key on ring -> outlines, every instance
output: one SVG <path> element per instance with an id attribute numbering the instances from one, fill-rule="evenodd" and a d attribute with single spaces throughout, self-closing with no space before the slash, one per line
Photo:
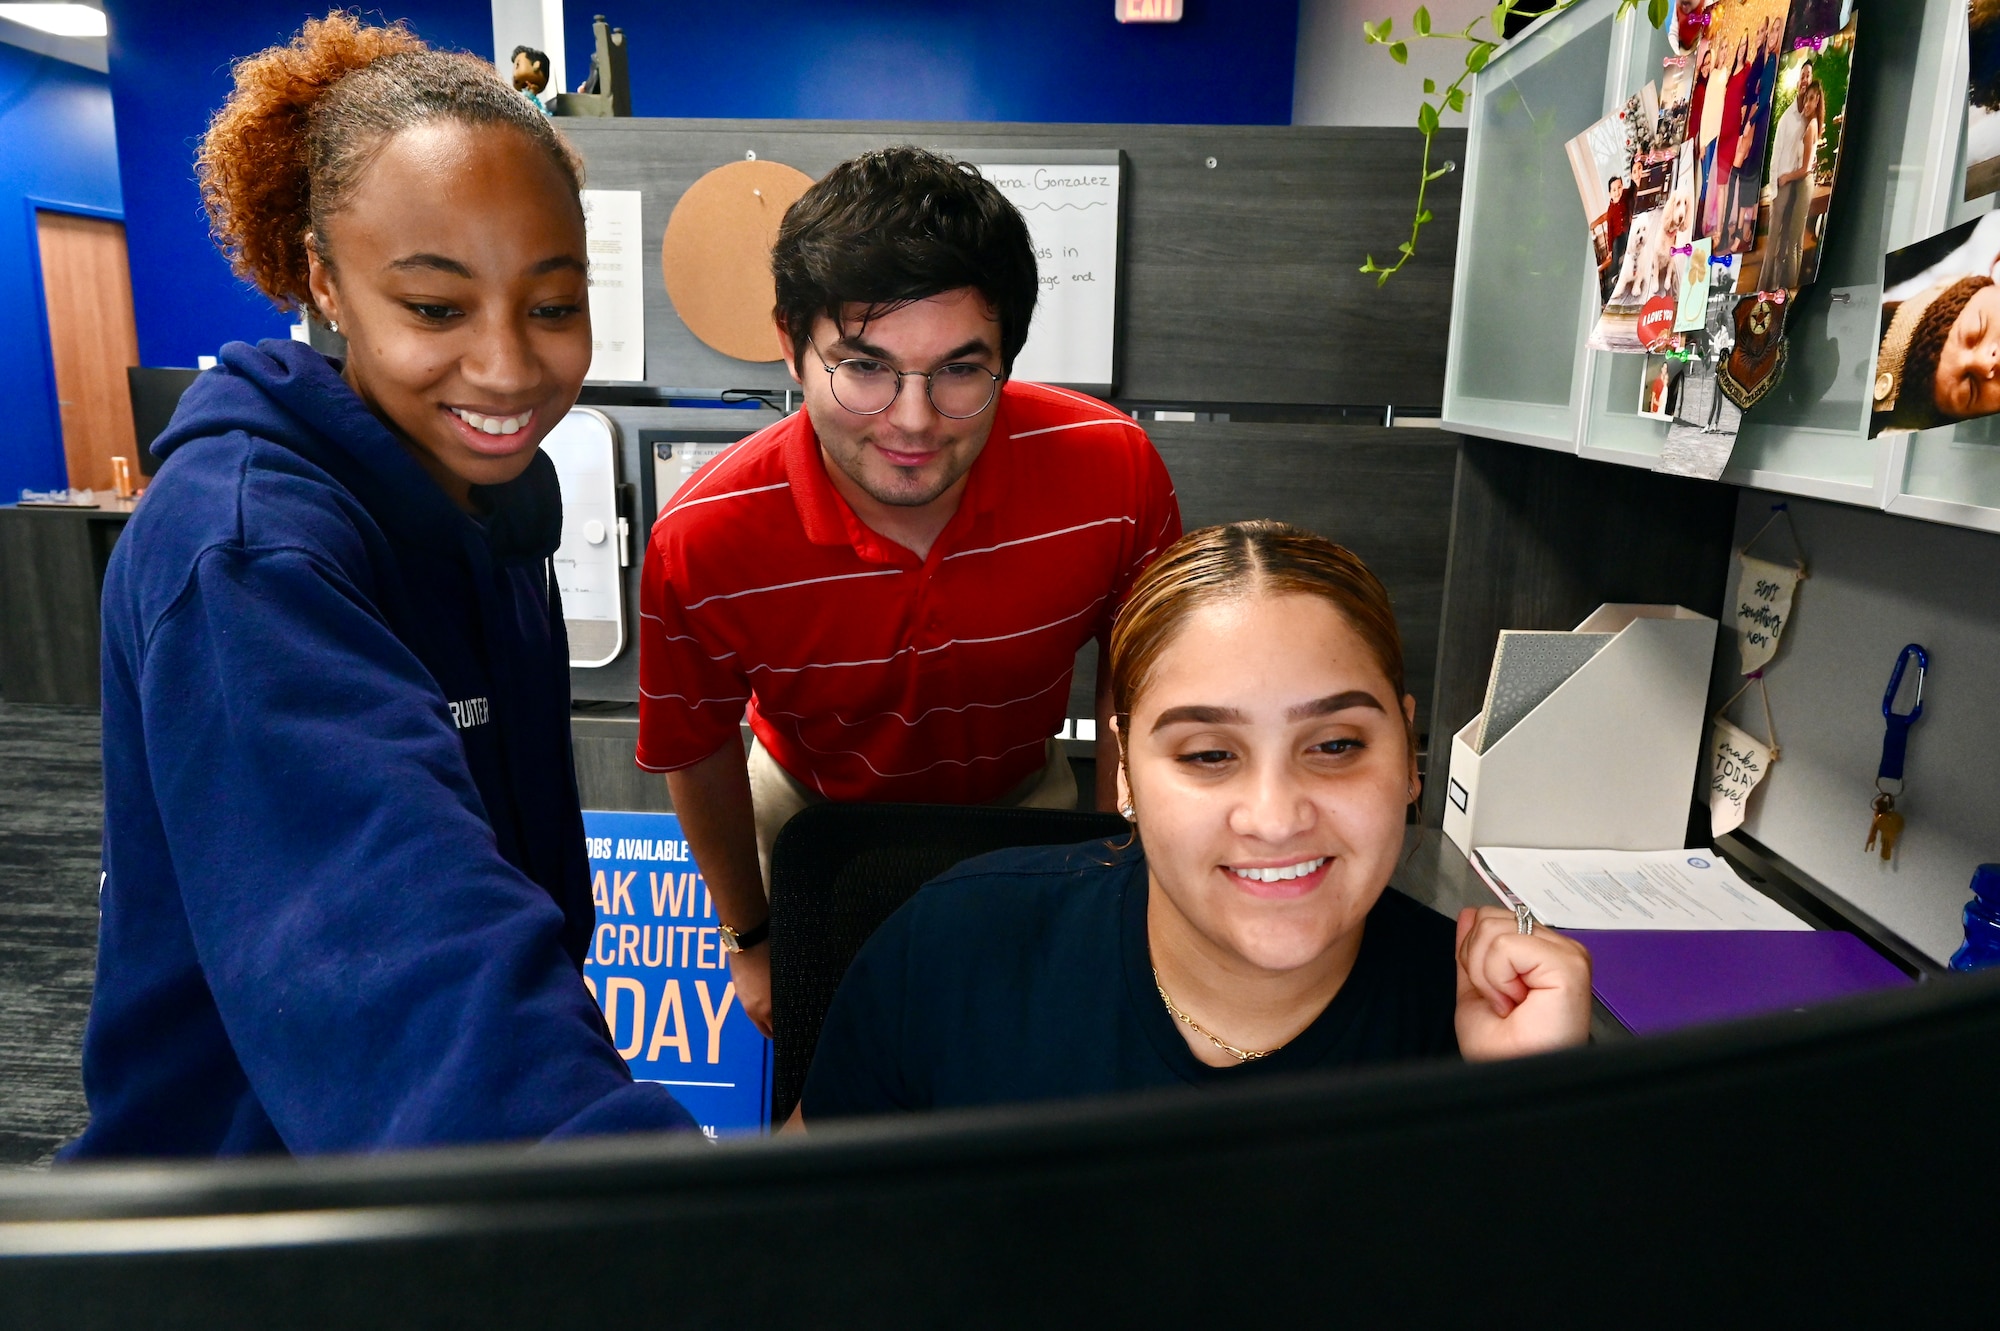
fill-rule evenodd
<path id="1" fill-rule="evenodd" d="M 1905 817 L 1894 810 L 1894 796 L 1882 792 L 1873 802 L 1874 814 L 1864 846 L 1864 851 L 1877 848 L 1879 842 L 1879 853 L 1882 860 L 1889 861 L 1903 829 Z"/>

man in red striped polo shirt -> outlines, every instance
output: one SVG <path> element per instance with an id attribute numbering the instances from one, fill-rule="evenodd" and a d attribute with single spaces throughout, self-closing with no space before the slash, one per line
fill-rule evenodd
<path id="1" fill-rule="evenodd" d="M 1076 784 L 1054 735 L 1064 722 L 1075 654 L 1087 641 L 1106 639 L 1115 610 L 1146 563 L 1181 533 L 1178 509 L 1164 466 L 1142 430 L 1129 418 L 1084 394 L 1006 379 L 1027 334 L 1038 288 L 1035 255 L 1019 213 L 971 168 L 911 147 L 870 153 L 833 169 L 787 212 L 774 251 L 779 335 L 806 410 L 752 436 L 705 466 L 660 515 L 649 540 L 642 594 L 639 765 L 666 773 L 673 803 L 717 907 L 740 1001 L 769 1033 L 769 950 L 764 946 L 769 849 L 783 821 L 811 802 L 871 800 L 1073 806 Z M 1099 670 L 1098 733 L 1108 735 L 1108 681 Z M 1110 807 L 1115 769 L 1099 767 L 1097 805 Z M 737 731 L 746 710 L 755 741 L 747 757 Z"/>

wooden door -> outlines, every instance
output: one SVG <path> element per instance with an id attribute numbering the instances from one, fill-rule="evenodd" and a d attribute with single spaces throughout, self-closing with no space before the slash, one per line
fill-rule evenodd
<path id="1" fill-rule="evenodd" d="M 36 216 L 44 299 L 69 483 L 74 488 L 112 489 L 112 457 L 122 455 L 130 461 L 135 482 L 138 476 L 136 445 L 126 372 L 138 359 L 125 231 L 121 222 L 38 209 Z"/>

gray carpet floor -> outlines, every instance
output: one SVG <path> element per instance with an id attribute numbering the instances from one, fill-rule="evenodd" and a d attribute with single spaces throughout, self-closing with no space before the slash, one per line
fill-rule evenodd
<path id="1" fill-rule="evenodd" d="M 99 717 L 95 709 L 11 705 L 0 700 L 0 1168 L 46 1165 L 58 1145 L 80 1132 L 87 1118 L 79 1071 L 81 1039 L 92 988 L 97 929 L 96 905 L 103 812 Z"/>

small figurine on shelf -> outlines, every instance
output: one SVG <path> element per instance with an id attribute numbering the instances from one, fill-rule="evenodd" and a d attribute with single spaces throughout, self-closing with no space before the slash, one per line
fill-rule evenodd
<path id="1" fill-rule="evenodd" d="M 547 110 L 541 98 L 550 81 L 550 60 L 545 52 L 522 45 L 514 48 L 512 55 L 512 86 L 537 108 L 546 114 Z"/>

